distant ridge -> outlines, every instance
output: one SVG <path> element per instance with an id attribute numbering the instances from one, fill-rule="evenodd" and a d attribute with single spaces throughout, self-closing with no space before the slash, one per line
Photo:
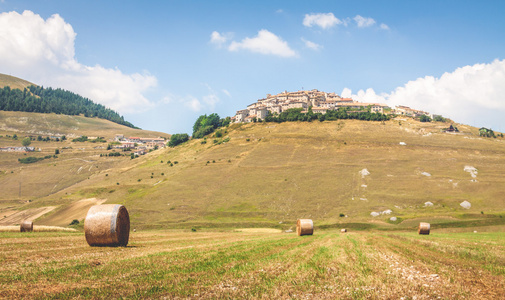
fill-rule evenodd
<path id="1" fill-rule="evenodd" d="M 138 128 L 131 123 L 126 121 L 123 117 L 113 110 L 74 93 L 62 89 L 44 88 L 33 84 L 27 81 L 11 76 L 0 74 L 0 110 L 7 111 L 16 111 L 46 113 L 52 113 L 70 115 L 83 115 L 86 117 L 96 117 L 108 120 L 126 126 L 133 128 Z"/>
<path id="2" fill-rule="evenodd" d="M 37 85 L 25 80 L 12 76 L 4 74 L 0 74 L 0 88 L 5 88 L 3 87 L 8 86 L 12 89 L 18 89 L 22 90 L 32 85 L 37 86 Z"/>

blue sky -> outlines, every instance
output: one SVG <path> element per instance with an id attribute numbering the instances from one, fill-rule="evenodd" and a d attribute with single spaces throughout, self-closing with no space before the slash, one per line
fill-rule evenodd
<path id="1" fill-rule="evenodd" d="M 170 133 L 190 132 L 198 115 L 216 112 L 221 116 L 233 116 L 235 112 L 269 93 L 274 94 L 285 90 L 316 89 L 352 97 L 357 100 L 395 105 L 401 104 L 443 115 L 458 122 L 505 131 L 505 35 L 505 1 L 204 1 L 46 1 L 0 0 L 0 72 L 19 77 L 41 85 L 68 89 L 117 110 L 129 121 L 142 128 Z"/>

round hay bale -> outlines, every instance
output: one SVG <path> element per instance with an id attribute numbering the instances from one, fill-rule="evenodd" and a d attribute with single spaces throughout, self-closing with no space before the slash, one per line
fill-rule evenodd
<path id="1" fill-rule="evenodd" d="M 426 223 L 422 222 L 419 224 L 418 233 L 418 234 L 429 235 L 430 233 L 430 223 Z"/>
<path id="2" fill-rule="evenodd" d="M 103 205 L 97 205 L 90 208 L 85 219 L 84 228 L 86 241 L 91 246 L 125 246 L 128 244 L 130 227 L 129 215 L 127 210 L 123 205 L 115 204 L 107 204 Z"/>
<path id="3" fill-rule="evenodd" d="M 20 225 L 20 232 L 32 232 L 33 230 L 33 222 L 29 220 L 24 220 Z"/>
<path id="4" fill-rule="evenodd" d="M 297 222 L 297 232 L 298 236 L 307 235 L 312 235 L 313 233 L 313 221 L 310 219 L 298 219 Z"/>
<path id="5" fill-rule="evenodd" d="M 340 233 L 341 232 L 342 233 L 346 233 L 347 231 L 347 229 L 341 229 Z"/>

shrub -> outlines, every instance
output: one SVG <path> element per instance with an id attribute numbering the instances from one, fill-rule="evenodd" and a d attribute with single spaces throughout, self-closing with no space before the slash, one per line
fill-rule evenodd
<path id="1" fill-rule="evenodd" d="M 76 219 L 75 219 L 69 224 L 70 226 L 74 225 L 78 225 L 80 222 Z"/>
<path id="2" fill-rule="evenodd" d="M 45 159 L 41 157 L 40 158 L 34 157 L 28 157 L 24 158 L 18 159 L 19 162 L 25 164 L 34 163 Z"/>
<path id="3" fill-rule="evenodd" d="M 73 139 L 72 142 L 84 142 L 88 141 L 88 140 L 87 136 L 81 136 L 81 137 Z"/>
<path id="4" fill-rule="evenodd" d="M 340 212 L 339 217 L 345 217 L 345 214 L 341 213 Z"/>
<path id="5" fill-rule="evenodd" d="M 197 230 L 197 229 L 193 227 L 194 228 L 191 228 L 192 233 L 193 232 L 196 232 Z"/>
<path id="6" fill-rule="evenodd" d="M 174 134 L 172 135 L 168 144 L 169 147 L 174 147 L 185 142 L 189 140 L 189 138 L 188 134 L 182 133 L 184 134 Z"/>

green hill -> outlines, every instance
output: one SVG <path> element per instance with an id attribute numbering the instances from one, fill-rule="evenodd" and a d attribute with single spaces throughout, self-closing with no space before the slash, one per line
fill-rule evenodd
<path id="1" fill-rule="evenodd" d="M 128 127 L 137 128 L 126 120 L 116 112 L 79 95 L 62 89 L 44 88 L 39 86 L 31 85 L 17 88 L 17 86 L 21 86 L 27 82 L 17 78 L 0 74 L 0 80 L 6 84 L 0 91 L 0 111 L 16 111 L 46 113 L 52 113 L 70 115 L 83 115 L 87 117 L 96 117 L 108 120 Z"/>
<path id="2" fill-rule="evenodd" d="M 352 120 L 326 122 L 240 124 L 230 126 L 222 137 L 193 140 L 176 147 L 156 151 L 135 160 L 118 158 L 116 162 L 97 158 L 91 162 L 81 163 L 86 179 L 56 191 L 50 191 L 46 196 L 40 195 L 30 203 L 24 204 L 23 209 L 47 206 L 57 206 L 54 211 L 39 219 L 38 223 L 52 225 L 64 209 L 83 199 L 94 198 L 124 204 L 129 210 L 133 226 L 138 228 L 209 227 L 273 227 L 289 229 L 297 218 L 312 218 L 319 227 L 345 226 L 351 228 L 371 228 L 394 229 L 415 226 L 419 220 L 426 220 L 437 226 L 453 227 L 503 224 L 505 179 L 502 175 L 505 170 L 504 139 L 478 138 L 478 129 L 458 124 L 461 134 L 449 134 L 442 131 L 449 123 L 422 123 L 409 119 L 383 122 L 368 122 Z M 39 170 L 60 167 L 58 174 L 62 178 L 77 171 L 77 166 L 66 168 L 59 158 L 53 162 L 40 164 Z M 18 180 L 11 180 L 9 186 L 13 186 L 5 197 L 16 198 Z M 12 175 L 8 168 L 0 180 L 2 186 Z M 471 208 L 465 209 L 459 204 L 465 201 L 471 202 Z M 23 167 L 23 173 L 36 166 Z"/>

